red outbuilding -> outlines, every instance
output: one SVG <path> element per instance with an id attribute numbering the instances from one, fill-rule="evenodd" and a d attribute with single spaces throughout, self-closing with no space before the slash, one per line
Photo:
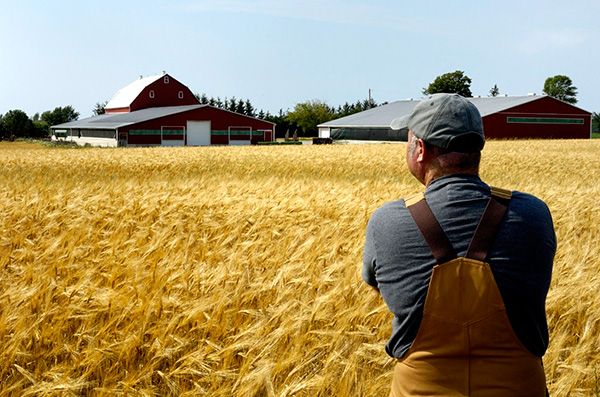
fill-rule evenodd
<path id="1" fill-rule="evenodd" d="M 591 135 L 591 113 L 572 105 L 549 96 L 532 96 L 522 97 L 500 97 L 498 102 L 491 98 L 474 98 L 470 99 L 479 109 L 482 114 L 485 136 L 491 139 L 524 138 L 533 139 L 589 139 Z M 507 101 L 511 98 L 519 98 L 515 107 Z"/>
<path id="2" fill-rule="evenodd" d="M 482 117 L 486 138 L 491 139 L 589 139 L 591 135 L 591 113 L 575 106 L 546 95 L 530 95 L 526 96 L 475 97 L 468 98 L 478 109 Z M 394 131 L 389 128 L 392 119 L 410 114 L 419 101 L 410 99 L 394 102 L 318 125 L 320 137 L 347 140 L 406 141 L 407 131 Z"/>
<path id="3" fill-rule="evenodd" d="M 274 140 L 275 124 L 267 121 L 200 103 L 190 89 L 166 73 L 154 76 L 142 77 L 121 89 L 107 103 L 104 114 L 51 127 L 55 135 L 80 144 L 88 144 L 96 146 L 198 146 L 215 145 L 245 145 Z"/>

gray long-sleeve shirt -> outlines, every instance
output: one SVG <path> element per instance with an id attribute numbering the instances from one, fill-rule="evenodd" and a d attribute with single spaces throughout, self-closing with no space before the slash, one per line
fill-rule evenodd
<path id="1" fill-rule="evenodd" d="M 542 357 L 548 345 L 548 331 L 545 313 L 545 301 L 549 286 L 556 247 L 556 240 L 551 215 L 545 203 L 529 194 L 514 192 L 507 212 L 489 252 L 488 261 L 504 302 L 510 322 L 516 334 L 525 347 L 535 355 Z M 406 353 L 416 336 L 421 320 L 429 281 L 435 261 L 429 248 L 402 200 L 385 204 L 373 213 L 367 228 L 362 271 L 363 280 L 372 286 L 378 288 L 387 306 L 394 315 L 391 337 L 386 346 L 386 351 L 390 356 L 400 358 Z M 458 256 L 464 256 L 490 195 L 490 187 L 474 175 L 450 175 L 435 180 L 428 185 L 425 192 L 426 200 L 454 248 Z"/>

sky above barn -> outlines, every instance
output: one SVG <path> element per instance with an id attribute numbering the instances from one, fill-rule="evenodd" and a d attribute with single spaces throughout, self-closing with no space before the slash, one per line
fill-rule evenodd
<path id="1" fill-rule="evenodd" d="M 116 91 L 139 77 L 167 72 L 196 93 L 205 93 L 209 96 L 250 99 L 255 107 L 275 113 L 292 109 L 297 102 L 318 99 L 334 106 L 367 98 L 369 89 L 377 102 L 421 97 L 423 89 L 439 74 L 460 70 L 472 79 L 471 90 L 474 96 L 487 96 L 495 83 L 503 95 L 541 94 L 545 78 L 559 74 L 568 75 L 578 90 L 578 106 L 591 112 L 600 112 L 599 50 L 600 26 L 597 22 L 600 6 L 599 1 L 470 1 L 434 2 L 327 0 L 290 0 L 102 1 L 0 1 L 0 115 L 12 109 L 22 109 L 30 115 L 70 104 L 84 117 L 91 115 L 95 104 L 109 99 Z"/>

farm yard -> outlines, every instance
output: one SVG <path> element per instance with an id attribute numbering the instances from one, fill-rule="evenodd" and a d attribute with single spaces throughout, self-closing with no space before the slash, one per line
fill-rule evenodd
<path id="1" fill-rule="evenodd" d="M 61 149 L 30 143 L 0 143 L 0 395 L 185 395 L 234 396 L 387 396 L 394 362 L 382 349 L 391 329 L 391 317 L 380 298 L 361 281 L 360 270 L 365 227 L 371 213 L 381 204 L 423 190 L 406 170 L 403 145 L 392 144 L 256 147 Z M 555 222 L 558 248 L 547 310 L 552 341 L 544 361 L 551 396 L 600 396 L 600 140 L 558 140 L 550 141 L 489 141 L 483 152 L 481 177 L 492 185 L 533 193 L 548 203 Z"/>

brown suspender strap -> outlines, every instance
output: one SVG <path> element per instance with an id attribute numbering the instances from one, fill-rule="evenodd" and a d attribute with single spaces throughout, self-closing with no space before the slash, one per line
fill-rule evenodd
<path id="1" fill-rule="evenodd" d="M 493 242 L 499 226 L 507 210 L 511 195 L 510 191 L 505 190 L 492 187 L 492 195 L 480 220 L 465 257 L 481 261 L 485 261 L 489 249 Z"/>
<path id="2" fill-rule="evenodd" d="M 423 196 L 421 200 L 411 199 L 407 199 L 405 202 L 410 213 L 430 248 L 434 257 L 439 265 L 456 258 L 456 254 L 451 244 L 431 210 Z"/>
<path id="3" fill-rule="evenodd" d="M 495 235 L 507 209 L 512 193 L 507 190 L 491 187 L 491 197 L 481 218 L 478 225 L 473 238 L 466 253 L 466 257 L 481 261 L 485 261 L 489 249 L 494 240 Z M 432 212 L 425 199 L 423 194 L 411 197 L 405 200 L 406 205 L 410 213 L 430 248 L 434 257 L 438 264 L 442 264 L 458 257 L 442 228 Z"/>

